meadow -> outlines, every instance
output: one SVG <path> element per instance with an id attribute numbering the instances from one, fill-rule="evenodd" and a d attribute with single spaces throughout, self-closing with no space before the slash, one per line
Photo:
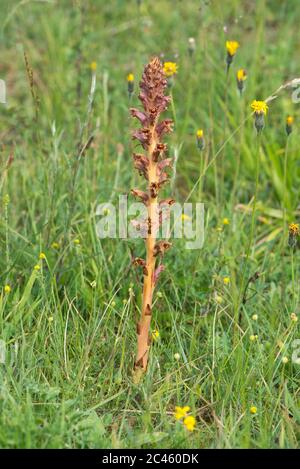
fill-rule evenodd
<path id="1" fill-rule="evenodd" d="M 233 0 L 227 3 L 214 0 L 115 0 L 108 2 L 101 0 L 0 0 L 0 78 L 6 84 L 6 104 L 0 104 L 0 415 L 0 448 L 298 448 L 300 429 L 299 349 L 299 256 L 297 226 L 289 235 L 289 224 L 299 222 L 299 107 L 297 89 L 283 88 L 268 103 L 264 129 L 256 134 L 252 100 L 266 100 L 282 85 L 300 76 L 299 59 L 299 31 L 300 3 L 296 0 Z M 144 249 L 143 240 L 99 239 L 96 232 L 98 203 L 117 203 L 119 196 L 145 184 L 133 168 L 132 153 L 136 146 L 131 137 L 136 125 L 129 113 L 129 107 L 139 107 L 138 86 L 145 65 L 155 56 L 178 65 L 168 90 L 173 98 L 166 115 L 175 121 L 174 132 L 167 137 L 170 157 L 176 157 L 170 184 L 163 190 L 180 202 L 204 202 L 205 212 L 205 240 L 201 250 L 187 250 L 184 239 L 175 239 L 163 262 L 166 266 L 154 294 L 152 325 L 153 339 L 147 372 L 139 384 L 131 376 L 136 352 L 136 324 L 140 306 L 141 276 L 132 265 L 132 256 L 142 256 Z M 226 74 L 226 43 L 229 39 L 240 43 Z M 189 430 L 175 410 L 176 406 L 191 408 L 184 412 L 196 420 Z M 243 93 L 239 93 L 236 77 L 239 68 L 247 71 Z M 134 93 L 128 93 L 128 74 L 134 74 Z M 202 129 L 206 148 L 198 147 L 197 132 Z M 287 136 L 286 116 L 293 116 L 292 132 Z"/>

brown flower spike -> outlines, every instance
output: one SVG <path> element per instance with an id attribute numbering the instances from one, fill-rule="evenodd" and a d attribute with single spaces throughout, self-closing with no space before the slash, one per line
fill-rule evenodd
<path id="1" fill-rule="evenodd" d="M 134 166 L 147 181 L 147 193 L 135 188 L 130 192 L 147 206 L 147 218 L 145 225 L 146 260 L 136 259 L 133 264 L 143 266 L 143 289 L 141 317 L 137 325 L 137 352 L 135 364 L 135 374 L 137 381 L 146 370 L 148 361 L 151 339 L 150 331 L 153 293 L 159 274 L 164 270 L 164 266 L 160 263 L 164 252 L 172 245 L 166 241 L 156 242 L 158 228 L 162 220 L 162 208 L 175 202 L 170 198 L 158 203 L 158 194 L 163 184 L 169 180 L 165 169 L 172 166 L 172 160 L 164 157 L 168 146 L 162 142 L 164 135 L 172 131 L 173 122 L 169 119 L 159 121 L 160 114 L 166 110 L 171 98 L 164 93 L 168 83 L 164 73 L 162 65 L 158 58 L 153 58 L 144 70 L 140 84 L 140 91 L 139 98 L 143 107 L 143 111 L 134 108 L 130 110 L 132 116 L 140 121 L 142 127 L 133 133 L 133 138 L 140 142 L 146 154 L 133 153 Z"/>

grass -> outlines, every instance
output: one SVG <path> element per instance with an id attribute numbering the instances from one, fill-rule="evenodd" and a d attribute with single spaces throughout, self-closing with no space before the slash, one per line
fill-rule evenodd
<path id="1" fill-rule="evenodd" d="M 291 312 L 299 313 L 299 251 L 289 249 L 282 222 L 297 221 L 300 174 L 298 158 L 299 146 L 298 104 L 292 102 L 290 89 L 282 92 L 271 104 L 258 151 L 250 107 L 252 99 L 264 99 L 286 81 L 299 76 L 297 35 L 300 4 L 295 0 L 284 2 L 277 0 L 219 2 L 215 1 L 143 1 L 139 9 L 136 1 L 2 1 L 0 78 L 6 80 L 8 105 L 0 105 L 1 168 L 0 275 L 0 338 L 6 345 L 5 363 L 0 364 L 0 447 L 10 448 L 208 448 L 296 448 L 299 443 L 299 365 L 292 361 L 293 341 L 299 338 L 299 324 L 290 320 Z M 140 256 L 143 241 L 101 240 L 96 236 L 96 206 L 142 183 L 132 169 L 130 133 L 134 127 L 127 108 L 138 105 L 136 93 L 129 103 L 126 76 L 133 71 L 137 83 L 145 64 L 153 54 L 164 54 L 165 59 L 177 62 L 179 68 L 172 91 L 173 105 L 168 114 L 176 120 L 175 132 L 169 138 L 170 153 L 176 154 L 177 160 L 173 192 L 179 202 L 202 200 L 205 204 L 205 244 L 200 251 L 185 250 L 185 240 L 176 240 L 165 258 L 166 269 L 155 294 L 153 325 L 161 334 L 152 347 L 147 376 L 138 387 L 131 382 L 135 350 L 135 327 L 140 286 L 131 263 L 131 252 Z M 198 425 L 191 434 L 173 416 L 175 405 L 189 405 Z M 226 84 L 225 58 L 225 38 L 241 42 Z M 246 259 L 249 243 L 257 150 L 259 159 L 258 190 L 254 236 Z M 234 73 L 243 66 L 248 71 L 247 87 L 242 99 L 238 96 Z M 97 80 L 92 111 L 87 112 L 92 60 L 97 62 Z M 207 144 L 204 156 L 196 149 L 196 129 L 203 127 Z M 295 125 L 287 147 L 285 129 L 286 114 L 295 115 Z M 197 40 L 194 57 L 188 55 L 188 37 Z M 92 134 L 94 139 L 82 156 L 78 145 L 86 143 Z M 209 162 L 199 189 L 197 181 L 203 172 L 203 156 Z M 242 304 L 245 284 L 252 278 Z M 11 293 L 4 293 L 4 285 L 11 285 Z M 257 414 L 250 414 L 250 406 L 257 406 Z M 222 278 L 229 276 L 231 282 L 226 286 Z M 7 169 L 9 154 L 15 158 Z M 223 225 L 223 218 L 229 218 L 230 225 Z M 290 359 L 284 366 L 283 355 Z M 42 251 L 47 259 L 38 259 Z M 28 62 L 26 71 L 24 51 Z"/>

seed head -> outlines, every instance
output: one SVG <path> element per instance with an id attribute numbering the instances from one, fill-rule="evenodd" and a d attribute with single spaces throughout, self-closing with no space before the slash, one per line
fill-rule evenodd
<path id="1" fill-rule="evenodd" d="M 196 47 L 195 39 L 192 37 L 191 36 L 188 40 L 188 50 L 191 57 L 194 54 Z"/>

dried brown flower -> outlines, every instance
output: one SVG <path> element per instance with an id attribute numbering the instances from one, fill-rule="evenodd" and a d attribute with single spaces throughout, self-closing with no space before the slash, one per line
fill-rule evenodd
<path id="1" fill-rule="evenodd" d="M 167 87 L 167 80 L 161 63 L 158 58 L 153 58 L 144 70 L 140 84 L 140 91 L 139 98 L 143 107 L 143 111 L 135 108 L 130 109 L 131 115 L 139 120 L 141 125 L 140 129 L 134 131 L 133 136 L 141 145 L 146 153 L 142 154 L 138 153 L 133 153 L 134 166 L 147 181 L 147 189 L 146 193 L 136 188 L 131 191 L 133 195 L 141 200 L 147 206 L 147 219 L 142 223 L 135 221 L 135 226 L 139 225 L 145 234 L 146 256 L 145 260 L 138 258 L 134 260 L 134 264 L 142 266 L 144 275 L 141 317 L 137 326 L 137 352 L 135 364 L 135 376 L 137 380 L 146 371 L 151 341 L 150 327 L 151 323 L 153 292 L 160 273 L 165 269 L 163 265 L 156 265 L 163 256 L 166 250 L 171 247 L 171 243 L 164 241 L 156 241 L 157 232 L 162 219 L 162 207 L 168 207 L 173 204 L 174 200 L 170 198 L 159 202 L 158 197 L 162 185 L 168 181 L 167 168 L 172 167 L 172 159 L 166 157 L 167 145 L 161 141 L 165 135 L 173 130 L 173 123 L 171 119 L 159 120 L 162 112 L 166 110 L 170 101 L 170 97 L 164 94 Z M 144 232 L 145 224 L 147 228 Z"/>

